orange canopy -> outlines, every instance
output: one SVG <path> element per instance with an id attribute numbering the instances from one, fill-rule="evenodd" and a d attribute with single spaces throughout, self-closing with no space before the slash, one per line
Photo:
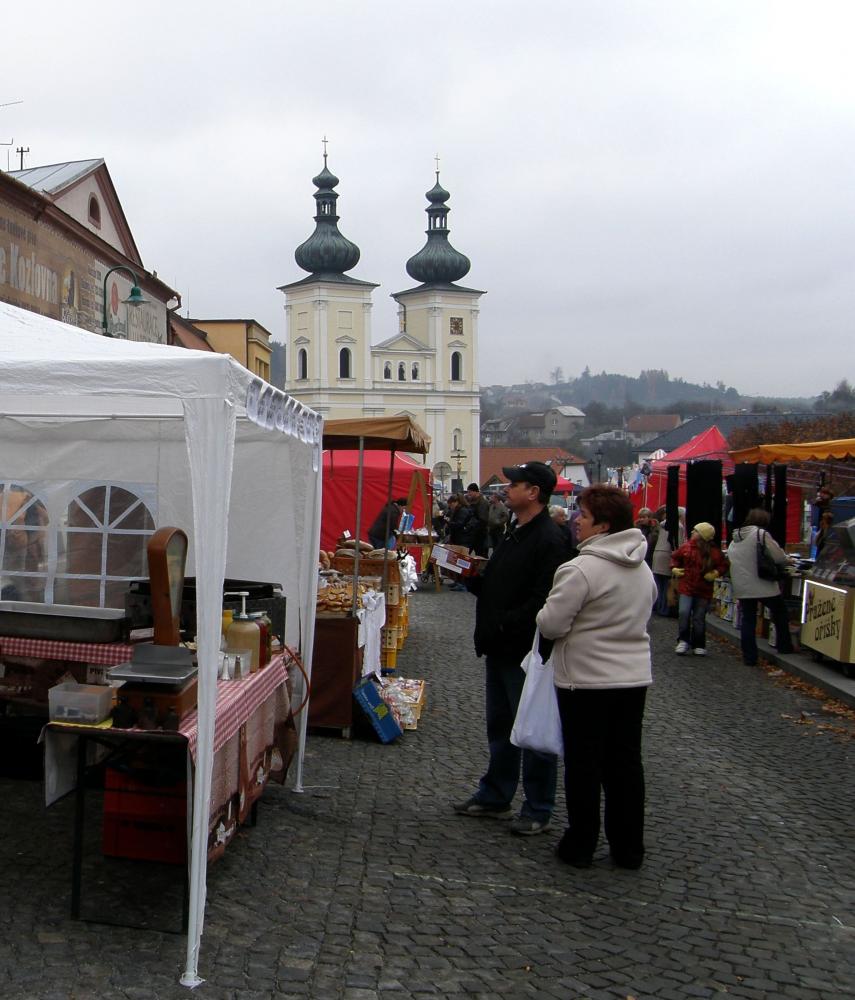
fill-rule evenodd
<path id="1" fill-rule="evenodd" d="M 825 441 L 784 444 L 767 444 L 731 451 L 730 455 L 734 462 L 786 463 L 806 461 L 824 461 L 832 459 L 840 459 L 855 458 L 855 438 Z"/>

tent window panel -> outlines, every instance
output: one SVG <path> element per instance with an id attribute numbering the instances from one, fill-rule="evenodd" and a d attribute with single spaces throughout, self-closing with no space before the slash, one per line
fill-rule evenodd
<path id="1" fill-rule="evenodd" d="M 148 575 L 147 564 L 147 536 L 111 534 L 107 536 L 106 569 L 106 576 L 111 577 L 122 576 L 132 578 L 144 577 Z"/>
<path id="2" fill-rule="evenodd" d="M 14 483 L 7 483 L 0 486 L 2 501 L 0 505 L 0 547 L 2 551 L 0 562 L 4 573 L 18 573 L 44 575 L 48 542 L 48 516 L 44 503 L 28 490 Z M 43 581 L 39 586 L 44 587 Z"/>
<path id="3" fill-rule="evenodd" d="M 68 504 L 67 526 L 58 539 L 58 562 L 54 598 L 60 602 L 88 606 L 123 607 L 127 580 L 146 576 L 146 545 L 156 526 L 154 518 L 148 506 L 137 493 L 116 484 L 103 484 L 85 489 Z"/>
<path id="4" fill-rule="evenodd" d="M 79 574 L 100 576 L 102 565 L 102 532 L 82 532 L 69 530 L 61 535 L 60 542 L 60 551 L 65 553 L 66 568 L 75 575 Z"/>
<path id="5" fill-rule="evenodd" d="M 86 607 L 124 607 L 124 598 L 109 604 L 101 604 L 102 584 L 100 577 L 82 578 L 78 577 L 72 578 L 61 577 L 56 580 L 54 591 L 54 598 L 56 603 Z M 122 584 L 125 592 L 127 589 L 127 581 Z"/>

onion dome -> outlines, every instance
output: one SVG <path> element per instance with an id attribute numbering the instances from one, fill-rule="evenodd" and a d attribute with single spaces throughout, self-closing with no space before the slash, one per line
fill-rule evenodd
<path id="1" fill-rule="evenodd" d="M 449 209 L 446 203 L 451 195 L 439 184 L 439 171 L 436 171 L 436 185 L 425 195 L 431 206 L 426 209 L 429 220 L 429 227 L 426 233 L 428 238 L 425 246 L 406 262 L 406 271 L 414 279 L 424 284 L 448 285 L 467 275 L 471 265 L 468 258 L 451 246 L 448 240 L 447 218 Z"/>
<path id="2" fill-rule="evenodd" d="M 311 274 L 329 277 L 339 276 L 356 266 L 360 258 L 360 249 L 340 233 L 337 225 L 339 218 L 336 213 L 336 203 L 338 195 L 334 190 L 340 180 L 328 169 L 326 152 L 323 169 L 313 180 L 317 190 L 314 195 L 317 204 L 316 229 L 310 237 L 295 250 L 295 259 L 299 267 Z"/>

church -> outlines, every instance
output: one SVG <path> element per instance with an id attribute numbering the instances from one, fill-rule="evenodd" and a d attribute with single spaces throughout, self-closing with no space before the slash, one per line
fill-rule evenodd
<path id="1" fill-rule="evenodd" d="M 316 190 L 315 232 L 295 250 L 296 263 L 309 275 L 279 288 L 284 293 L 287 328 L 286 391 L 328 419 L 402 415 L 410 415 L 432 438 L 431 450 L 425 461 L 432 467 L 434 481 L 448 487 L 479 480 L 480 391 L 477 380 L 479 299 L 485 292 L 457 284 L 470 270 L 470 261 L 449 243 L 448 219 L 450 194 L 440 185 L 438 169 L 435 184 L 426 194 L 428 223 L 426 245 L 406 262 L 406 272 L 418 284 L 392 295 L 398 306 L 398 333 L 372 345 L 372 292 L 379 285 L 346 275 L 360 261 L 360 249 L 339 231 L 336 187 L 340 180 L 329 170 L 325 152 L 323 169 L 313 180 Z"/>

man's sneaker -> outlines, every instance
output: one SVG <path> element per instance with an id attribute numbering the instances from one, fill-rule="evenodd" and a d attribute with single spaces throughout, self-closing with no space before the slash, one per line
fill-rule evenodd
<path id="1" fill-rule="evenodd" d="M 467 801 L 453 805 L 454 812 L 460 815 L 475 817 L 491 818 L 501 820 L 508 820 L 512 818 L 512 811 L 509 805 L 492 805 L 482 803 L 472 796 Z"/>
<path id="2" fill-rule="evenodd" d="M 694 656 L 706 656 L 707 652 L 706 648 L 698 647 L 693 650 Z"/>
<path id="3" fill-rule="evenodd" d="M 676 644 L 675 653 L 678 655 L 684 655 L 690 651 L 690 647 L 688 642 L 681 640 Z"/>
<path id="4" fill-rule="evenodd" d="M 549 826 L 550 821 L 549 818 L 542 820 L 527 816 L 520 816 L 513 819 L 510 825 L 511 832 L 518 835 L 526 836 L 535 835 L 544 832 Z"/>

